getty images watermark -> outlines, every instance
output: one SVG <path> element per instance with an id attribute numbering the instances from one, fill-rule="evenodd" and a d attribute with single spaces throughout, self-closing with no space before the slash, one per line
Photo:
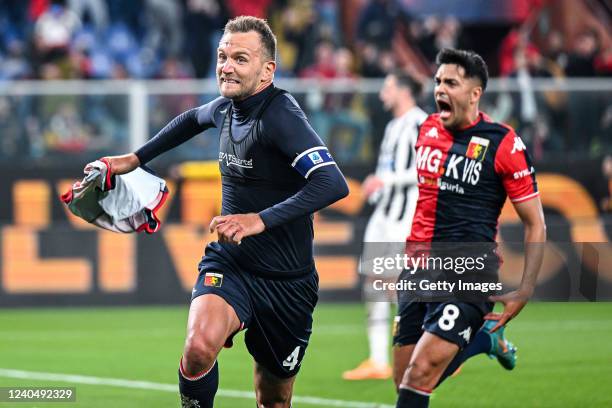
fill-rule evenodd
<path id="1" fill-rule="evenodd" d="M 365 282 L 365 295 L 367 301 L 395 301 L 398 297 L 407 296 L 414 301 L 442 301 L 448 299 L 458 299 L 462 301 L 488 301 L 490 296 L 509 292 L 517 288 L 520 284 L 523 273 L 525 254 L 529 252 L 542 254 L 544 261 L 538 275 L 538 281 L 533 298 L 542 301 L 612 301 L 612 243 L 560 242 L 526 244 L 522 242 L 486 243 L 452 243 L 438 242 L 433 243 L 366 243 L 360 262 L 360 271 Z"/>
<path id="2" fill-rule="evenodd" d="M 483 253 L 478 256 L 459 256 L 453 253 L 447 253 L 443 255 L 432 255 L 417 251 L 412 256 L 406 253 L 375 257 L 371 259 L 371 274 L 369 279 L 373 292 L 407 292 L 422 300 L 438 300 L 442 298 L 467 298 L 463 300 L 482 300 L 483 295 L 490 295 L 495 294 L 503 290 L 503 286 L 492 271 L 496 268 L 492 265 L 500 263 L 495 257 L 490 261 L 493 254 Z"/>
<path id="3" fill-rule="evenodd" d="M 378 257 L 373 259 L 373 273 L 380 276 L 386 272 L 401 270 L 407 275 L 414 276 L 418 273 L 426 275 L 417 279 L 404 278 L 394 282 L 389 282 L 384 279 L 375 279 L 372 283 L 374 290 L 381 291 L 389 290 L 396 291 L 445 291 L 451 294 L 457 291 L 475 291 L 486 293 L 501 291 L 503 287 L 502 282 L 485 282 L 461 280 L 458 276 L 455 280 L 452 274 L 461 275 L 466 273 L 481 272 L 485 271 L 488 254 L 478 257 L 456 257 L 448 256 L 444 257 L 436 256 L 431 257 L 424 254 L 415 257 L 405 254 L 397 254 L 393 257 Z M 428 271 L 441 271 L 451 279 L 431 280 Z"/>
<path id="4" fill-rule="evenodd" d="M 369 243 L 365 247 L 360 266 L 366 280 L 366 296 L 371 300 L 378 301 L 404 295 L 418 301 L 438 301 L 458 298 L 465 301 L 485 301 L 489 296 L 500 293 L 504 288 L 497 275 L 500 259 L 494 245 L 487 244 L 425 243 L 427 244 Z"/>

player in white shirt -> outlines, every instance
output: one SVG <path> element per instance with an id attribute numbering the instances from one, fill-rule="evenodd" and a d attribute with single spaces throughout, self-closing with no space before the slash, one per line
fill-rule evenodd
<path id="1" fill-rule="evenodd" d="M 381 146 L 375 173 L 368 176 L 362 184 L 362 191 L 371 203 L 375 203 L 376 207 L 368 223 L 364 238 L 364 253 L 370 249 L 379 254 L 385 243 L 403 243 L 409 235 L 418 195 L 416 172 L 416 157 L 415 148 L 420 124 L 426 119 L 427 114 L 417 106 L 416 100 L 421 90 L 421 84 L 405 73 L 397 71 L 387 75 L 379 96 L 386 110 L 392 113 L 393 119 L 387 124 Z M 390 378 L 392 374 L 388 355 L 390 335 L 390 301 L 367 302 L 368 315 L 367 328 L 370 356 L 356 368 L 343 373 L 343 378 L 349 380 L 382 379 Z M 365 276 L 366 288 L 370 286 L 371 279 Z M 390 254 L 394 251 L 389 249 Z"/>

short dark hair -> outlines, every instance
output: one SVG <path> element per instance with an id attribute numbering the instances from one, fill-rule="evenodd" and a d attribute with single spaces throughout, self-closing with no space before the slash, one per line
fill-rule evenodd
<path id="1" fill-rule="evenodd" d="M 254 31 L 259 34 L 263 48 L 267 58 L 275 60 L 276 52 L 276 38 L 266 20 L 251 16 L 239 16 L 228 21 L 224 29 L 224 33 L 234 33 L 238 32 L 243 33 Z"/>
<path id="2" fill-rule="evenodd" d="M 458 49 L 444 48 L 436 55 L 436 63 L 438 67 L 443 64 L 455 64 L 464 68 L 465 73 L 465 77 L 472 78 L 477 78 L 480 80 L 483 90 L 485 90 L 488 82 L 488 68 L 485 62 L 481 56 L 473 51 L 469 50 L 462 50 Z"/>
<path id="3" fill-rule="evenodd" d="M 398 86 L 409 89 L 412 95 L 415 99 L 418 98 L 421 93 L 422 89 L 422 83 L 417 80 L 412 76 L 402 70 L 395 70 L 389 73 L 389 75 L 395 76 Z"/>

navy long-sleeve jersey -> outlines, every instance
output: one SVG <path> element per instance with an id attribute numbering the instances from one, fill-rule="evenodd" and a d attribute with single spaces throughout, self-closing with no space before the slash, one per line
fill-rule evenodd
<path id="1" fill-rule="evenodd" d="M 217 256 L 252 273 L 265 276 L 287 277 L 301 275 L 314 269 L 312 213 L 348 195 L 348 188 L 344 178 L 324 144 L 310 125 L 294 97 L 272 85 L 264 90 L 237 103 L 221 96 L 207 104 L 179 115 L 136 152 L 142 165 L 160 154 L 188 140 L 208 128 L 218 127 L 220 140 L 219 164 L 222 178 L 222 215 L 259 213 L 266 227 L 263 233 L 245 238 L 240 245 L 213 242 L 206 248 L 206 256 Z"/>

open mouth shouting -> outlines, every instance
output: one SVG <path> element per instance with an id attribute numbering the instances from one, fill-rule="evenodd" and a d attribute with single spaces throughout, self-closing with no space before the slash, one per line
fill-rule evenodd
<path id="1" fill-rule="evenodd" d="M 452 105 L 449 100 L 441 96 L 436 97 L 436 102 L 437 108 L 440 114 L 440 118 L 444 121 L 448 121 L 451 118 L 453 111 Z"/>

